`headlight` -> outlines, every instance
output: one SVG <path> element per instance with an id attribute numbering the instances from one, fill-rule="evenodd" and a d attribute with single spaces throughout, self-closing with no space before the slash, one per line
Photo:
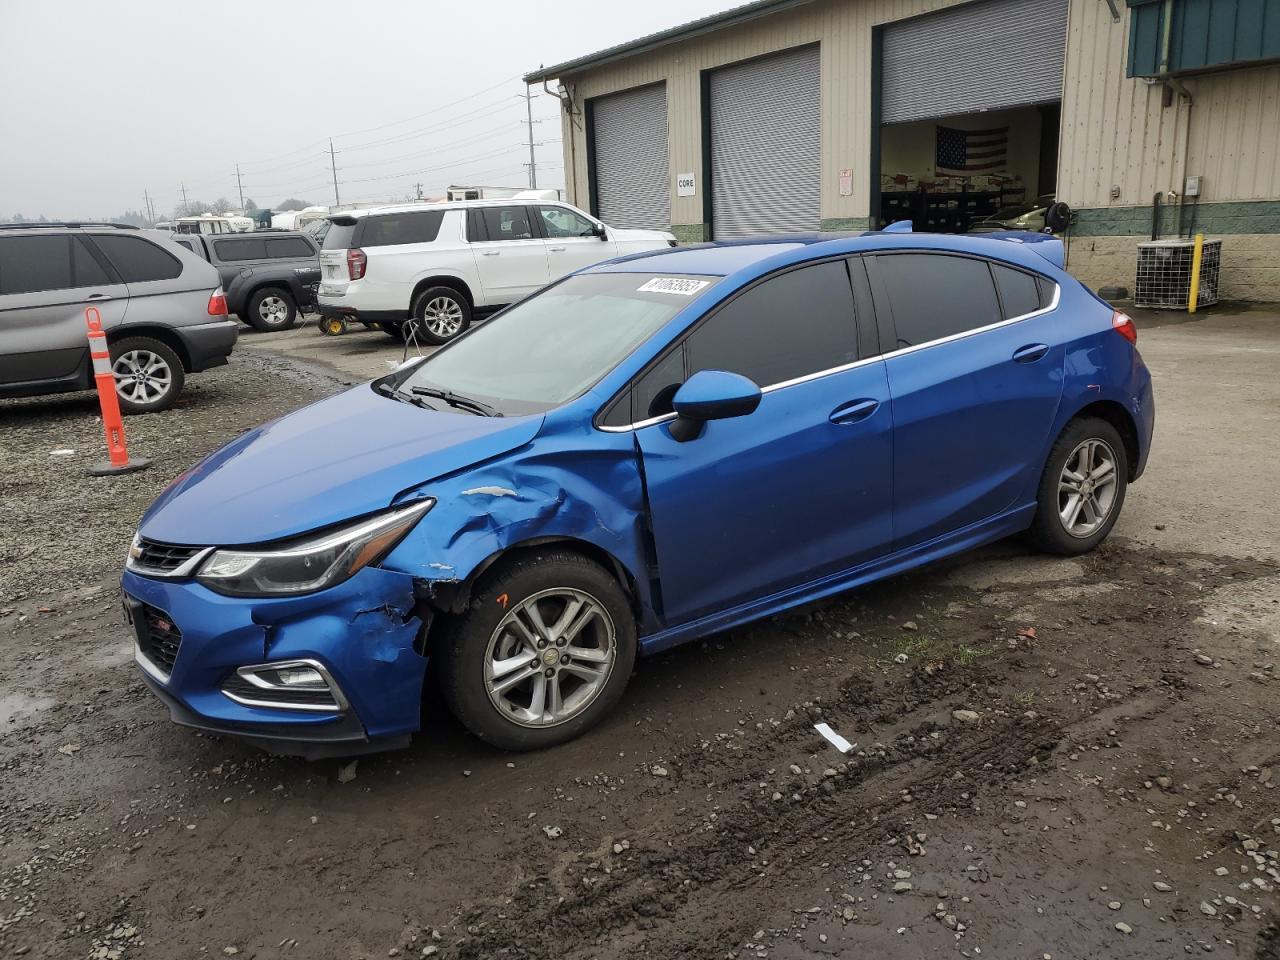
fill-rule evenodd
<path id="1" fill-rule="evenodd" d="M 435 500 L 425 500 L 406 507 L 398 508 L 338 529 L 306 536 L 265 549 L 220 549 L 213 552 L 199 569 L 196 579 L 214 591 L 231 596 L 260 597 L 301 594 L 321 590 L 345 581 L 364 567 L 384 557 L 434 504 Z"/>

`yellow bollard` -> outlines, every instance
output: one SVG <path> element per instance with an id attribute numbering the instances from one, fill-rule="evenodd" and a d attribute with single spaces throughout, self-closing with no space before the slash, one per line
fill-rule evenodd
<path id="1" fill-rule="evenodd" d="M 1203 247 L 1204 235 L 1197 233 L 1194 238 L 1194 246 L 1188 305 L 1188 312 L 1194 314 L 1197 310 Z"/>

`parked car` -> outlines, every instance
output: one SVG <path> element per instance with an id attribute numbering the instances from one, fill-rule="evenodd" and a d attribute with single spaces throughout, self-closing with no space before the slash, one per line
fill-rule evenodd
<path id="1" fill-rule="evenodd" d="M 269 230 L 246 235 L 208 236 L 199 234 L 175 235 L 172 240 L 194 251 L 215 266 L 221 278 L 230 312 L 258 330 L 267 331 L 287 329 L 295 324 L 300 308 L 313 306 L 315 302 L 315 289 L 320 277 L 319 247 L 311 237 L 301 232 Z"/>
<path id="2" fill-rule="evenodd" d="M 637 653 L 654 653 L 1028 529 L 1041 549 L 1070 556 L 1092 550 L 1108 535 L 1147 459 L 1154 419 L 1151 379 L 1137 351 L 1135 326 L 1062 270 L 1062 242 L 1041 234 L 1004 235 L 1015 240 L 883 233 L 835 240 L 809 238 L 721 244 L 634 257 L 590 268 L 549 286 L 420 361 L 243 435 L 171 484 L 143 517 L 122 579 L 144 678 L 178 722 L 313 756 L 398 745 L 419 729 L 427 659 L 452 710 L 476 735 L 504 749 L 536 749 L 569 740 L 598 723 L 621 698 Z"/>
<path id="3" fill-rule="evenodd" d="M 564 202 L 504 200 L 405 205 L 331 215 L 320 259 L 322 275 L 318 298 L 321 314 L 336 314 L 377 323 L 390 335 L 401 337 L 406 319 L 414 319 L 417 337 L 435 345 L 445 343 L 467 329 L 474 317 L 522 299 L 548 283 L 574 271 L 622 255 L 666 248 L 676 244 L 671 233 L 647 230 L 626 230 L 610 227 Z"/>
<path id="4" fill-rule="evenodd" d="M 1031 201 L 1006 206 L 998 210 L 988 219 L 974 223 L 968 229 L 968 233 L 985 233 L 1012 230 L 1043 231 L 1046 225 L 1046 213 L 1055 201 L 1054 194 L 1045 194 Z"/>
<path id="5" fill-rule="evenodd" d="M 89 305 L 98 308 L 108 340 L 121 410 L 127 413 L 154 412 L 168 408 L 181 392 L 187 374 L 225 364 L 237 339 L 237 324 L 229 318 L 217 271 L 191 252 L 169 241 L 165 234 L 123 224 L 75 223 L 0 224 L 0 396 L 29 396 L 92 389 L 94 384 L 88 348 L 85 312 Z"/>

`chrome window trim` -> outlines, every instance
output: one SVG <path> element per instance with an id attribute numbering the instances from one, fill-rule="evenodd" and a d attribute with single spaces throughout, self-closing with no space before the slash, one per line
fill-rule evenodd
<path id="1" fill-rule="evenodd" d="M 761 393 L 765 394 L 847 371 L 879 361 L 885 361 L 931 347 L 948 343 L 1031 319 L 1054 311 L 1059 307 L 1061 290 L 1060 285 L 1054 280 L 1054 293 L 1049 305 L 1028 313 L 940 338 L 885 353 L 769 385 L 761 388 Z M 623 426 L 600 425 L 595 429 L 611 433 L 625 433 L 676 419 L 676 413 L 669 413 Z"/>
<path id="2" fill-rule="evenodd" d="M 349 703 L 341 689 L 325 666 L 317 660 L 304 658 L 247 665 L 237 668 L 236 674 L 254 686 L 267 691 L 289 688 L 275 687 L 256 675 L 256 671 L 267 669 L 284 669 L 304 667 L 316 670 L 325 681 L 336 705 L 302 704 L 285 703 L 278 701 L 253 699 L 219 688 L 219 692 L 233 701 L 242 705 L 271 709 L 329 713 L 348 711 Z"/>

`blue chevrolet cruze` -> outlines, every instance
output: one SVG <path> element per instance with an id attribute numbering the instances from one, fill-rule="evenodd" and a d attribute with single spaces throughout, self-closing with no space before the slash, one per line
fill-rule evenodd
<path id="1" fill-rule="evenodd" d="M 884 232 L 854 238 L 794 237 L 671 250 L 602 264 L 553 284 L 423 360 L 244 434 L 177 479 L 144 515 L 122 581 L 142 675 L 178 722 L 311 757 L 401 746 L 419 727 L 428 662 L 453 713 L 480 738 L 508 750 L 536 749 L 566 741 L 598 723 L 620 700 L 638 654 L 649 654 L 1026 530 L 1040 548 L 1063 555 L 1087 552 L 1107 537 L 1146 461 L 1154 419 L 1151 379 L 1136 349 L 1134 325 L 1063 271 L 1061 243 L 1039 235 L 938 236 Z"/>

